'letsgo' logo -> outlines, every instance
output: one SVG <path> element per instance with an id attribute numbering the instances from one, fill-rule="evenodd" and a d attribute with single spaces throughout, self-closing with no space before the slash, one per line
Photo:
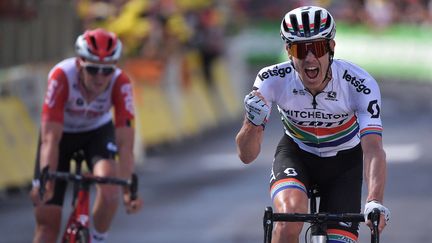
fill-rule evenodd
<path id="1" fill-rule="evenodd" d="M 361 92 L 367 95 L 371 93 L 371 90 L 365 85 L 362 83 L 366 80 L 364 79 L 357 79 L 357 78 L 352 76 L 349 74 L 348 73 L 346 69 L 345 71 L 342 78 L 349 82 L 355 87 L 357 92 Z"/>
<path id="2" fill-rule="evenodd" d="M 288 74 L 292 72 L 292 68 L 290 67 L 283 68 L 279 68 L 276 66 L 273 70 L 267 69 L 268 70 L 261 73 L 257 75 L 261 80 L 262 81 L 269 78 L 269 77 L 278 76 L 282 78 L 283 78 Z"/>

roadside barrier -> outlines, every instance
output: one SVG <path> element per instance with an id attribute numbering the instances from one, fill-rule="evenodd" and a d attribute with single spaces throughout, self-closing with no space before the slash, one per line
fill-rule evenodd
<path id="1" fill-rule="evenodd" d="M 130 76 L 133 81 L 136 112 L 136 121 L 138 133 L 145 147 L 179 141 L 185 138 L 195 136 L 202 132 L 239 117 L 241 113 L 240 99 L 236 97 L 229 74 L 222 60 L 216 61 L 212 67 L 214 72 L 214 87 L 209 87 L 206 82 L 202 70 L 200 60 L 196 52 L 190 52 L 183 56 L 174 57 L 164 65 L 156 61 L 140 59 L 130 59 L 125 62 L 124 69 Z"/>
<path id="2" fill-rule="evenodd" d="M 136 59 L 127 59 L 121 66 L 130 76 L 133 83 L 136 112 L 137 146 L 135 150 L 138 156 L 144 157 L 142 152 L 148 148 L 180 141 L 186 138 L 197 136 L 201 133 L 242 116 L 241 99 L 237 97 L 224 60 L 217 60 L 212 67 L 214 72 L 214 86 L 209 86 L 204 77 L 199 57 L 196 52 L 190 52 L 166 63 L 162 63 L 154 60 Z M 29 65 L 20 67 L 18 73 L 15 69 L 3 70 L 0 75 L 4 79 L 0 84 L 0 92 L 6 88 L 7 93 L 0 97 L 0 152 L 3 156 L 0 173 L 0 190 L 10 187 L 20 187 L 28 185 L 32 179 L 35 159 L 41 104 L 46 83 L 46 77 L 52 64 L 41 65 Z M 144 161 L 141 157 L 136 161 Z"/>
<path id="3" fill-rule="evenodd" d="M 29 184 L 33 176 L 34 158 L 36 151 L 37 129 L 36 129 L 27 109 L 21 100 L 16 97 L 0 97 L 0 113 L 2 114 L 0 117 L 0 152 L 2 155 L 0 175 L 0 189 L 25 186 Z"/>

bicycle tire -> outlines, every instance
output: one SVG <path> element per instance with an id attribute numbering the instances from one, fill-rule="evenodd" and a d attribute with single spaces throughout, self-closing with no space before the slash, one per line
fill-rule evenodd
<path id="1" fill-rule="evenodd" d="M 76 243 L 90 243 L 90 233 L 88 228 L 81 228 L 79 229 L 78 229 L 76 237 Z"/>

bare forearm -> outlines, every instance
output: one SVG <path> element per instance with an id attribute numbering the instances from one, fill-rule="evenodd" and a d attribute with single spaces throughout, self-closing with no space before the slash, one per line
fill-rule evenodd
<path id="1" fill-rule="evenodd" d="M 118 146 L 119 162 L 119 176 L 125 179 L 129 179 L 134 170 L 134 156 L 133 152 L 134 142 L 134 129 L 127 127 L 116 128 L 116 142 Z"/>
<path id="2" fill-rule="evenodd" d="M 44 168 L 45 166 L 49 166 L 51 171 L 55 171 L 57 169 L 57 165 L 59 156 L 59 145 L 61 140 L 63 129 L 63 125 L 59 123 L 55 122 L 43 122 L 41 126 L 41 136 L 40 159 L 39 157 L 40 165 L 40 169 Z"/>
<path id="3" fill-rule="evenodd" d="M 372 154 L 365 154 L 364 161 L 365 159 L 365 175 L 368 191 L 367 201 L 374 200 L 378 200 L 379 202 L 383 202 L 385 184 L 386 180 L 386 167 L 385 152 L 381 150 Z"/>
<path id="4" fill-rule="evenodd" d="M 42 169 L 47 166 L 49 166 L 51 172 L 52 171 L 56 171 L 59 151 L 58 144 L 52 143 L 53 142 L 44 141 L 46 142 L 42 142 L 40 150 L 40 169 Z"/>
<path id="5" fill-rule="evenodd" d="M 263 126 L 256 126 L 252 124 L 245 119 L 242 127 L 236 137 L 237 149 L 238 154 L 240 159 L 246 164 L 250 163 L 257 158 L 260 152 L 261 144 L 263 136 Z"/>
<path id="6" fill-rule="evenodd" d="M 124 148 L 120 148 L 119 153 L 119 162 L 120 160 L 119 167 L 119 175 L 120 177 L 125 179 L 129 179 L 134 170 L 134 158 L 133 153 L 131 149 Z"/>

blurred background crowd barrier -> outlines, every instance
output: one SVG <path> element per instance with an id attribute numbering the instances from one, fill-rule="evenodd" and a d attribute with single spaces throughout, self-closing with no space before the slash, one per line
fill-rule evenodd
<path id="1" fill-rule="evenodd" d="M 137 156 L 144 164 L 146 153 L 184 141 L 189 138 L 203 137 L 206 132 L 240 120 L 243 115 L 242 104 L 243 97 L 251 87 L 258 68 L 286 59 L 279 35 L 280 20 L 287 11 L 301 5 L 311 4 L 327 7 L 337 20 L 336 57 L 350 60 L 364 67 L 378 79 L 432 82 L 432 0 L 398 0 L 312 1 L 206 0 L 0 0 L 0 150 L 3 155 L 0 165 L 0 190 L 28 186 L 32 176 L 41 107 L 48 71 L 56 63 L 64 58 L 74 55 L 74 40 L 87 28 L 103 27 L 118 34 L 125 46 L 124 57 L 119 65 L 131 76 L 134 87 L 137 121 Z"/>

